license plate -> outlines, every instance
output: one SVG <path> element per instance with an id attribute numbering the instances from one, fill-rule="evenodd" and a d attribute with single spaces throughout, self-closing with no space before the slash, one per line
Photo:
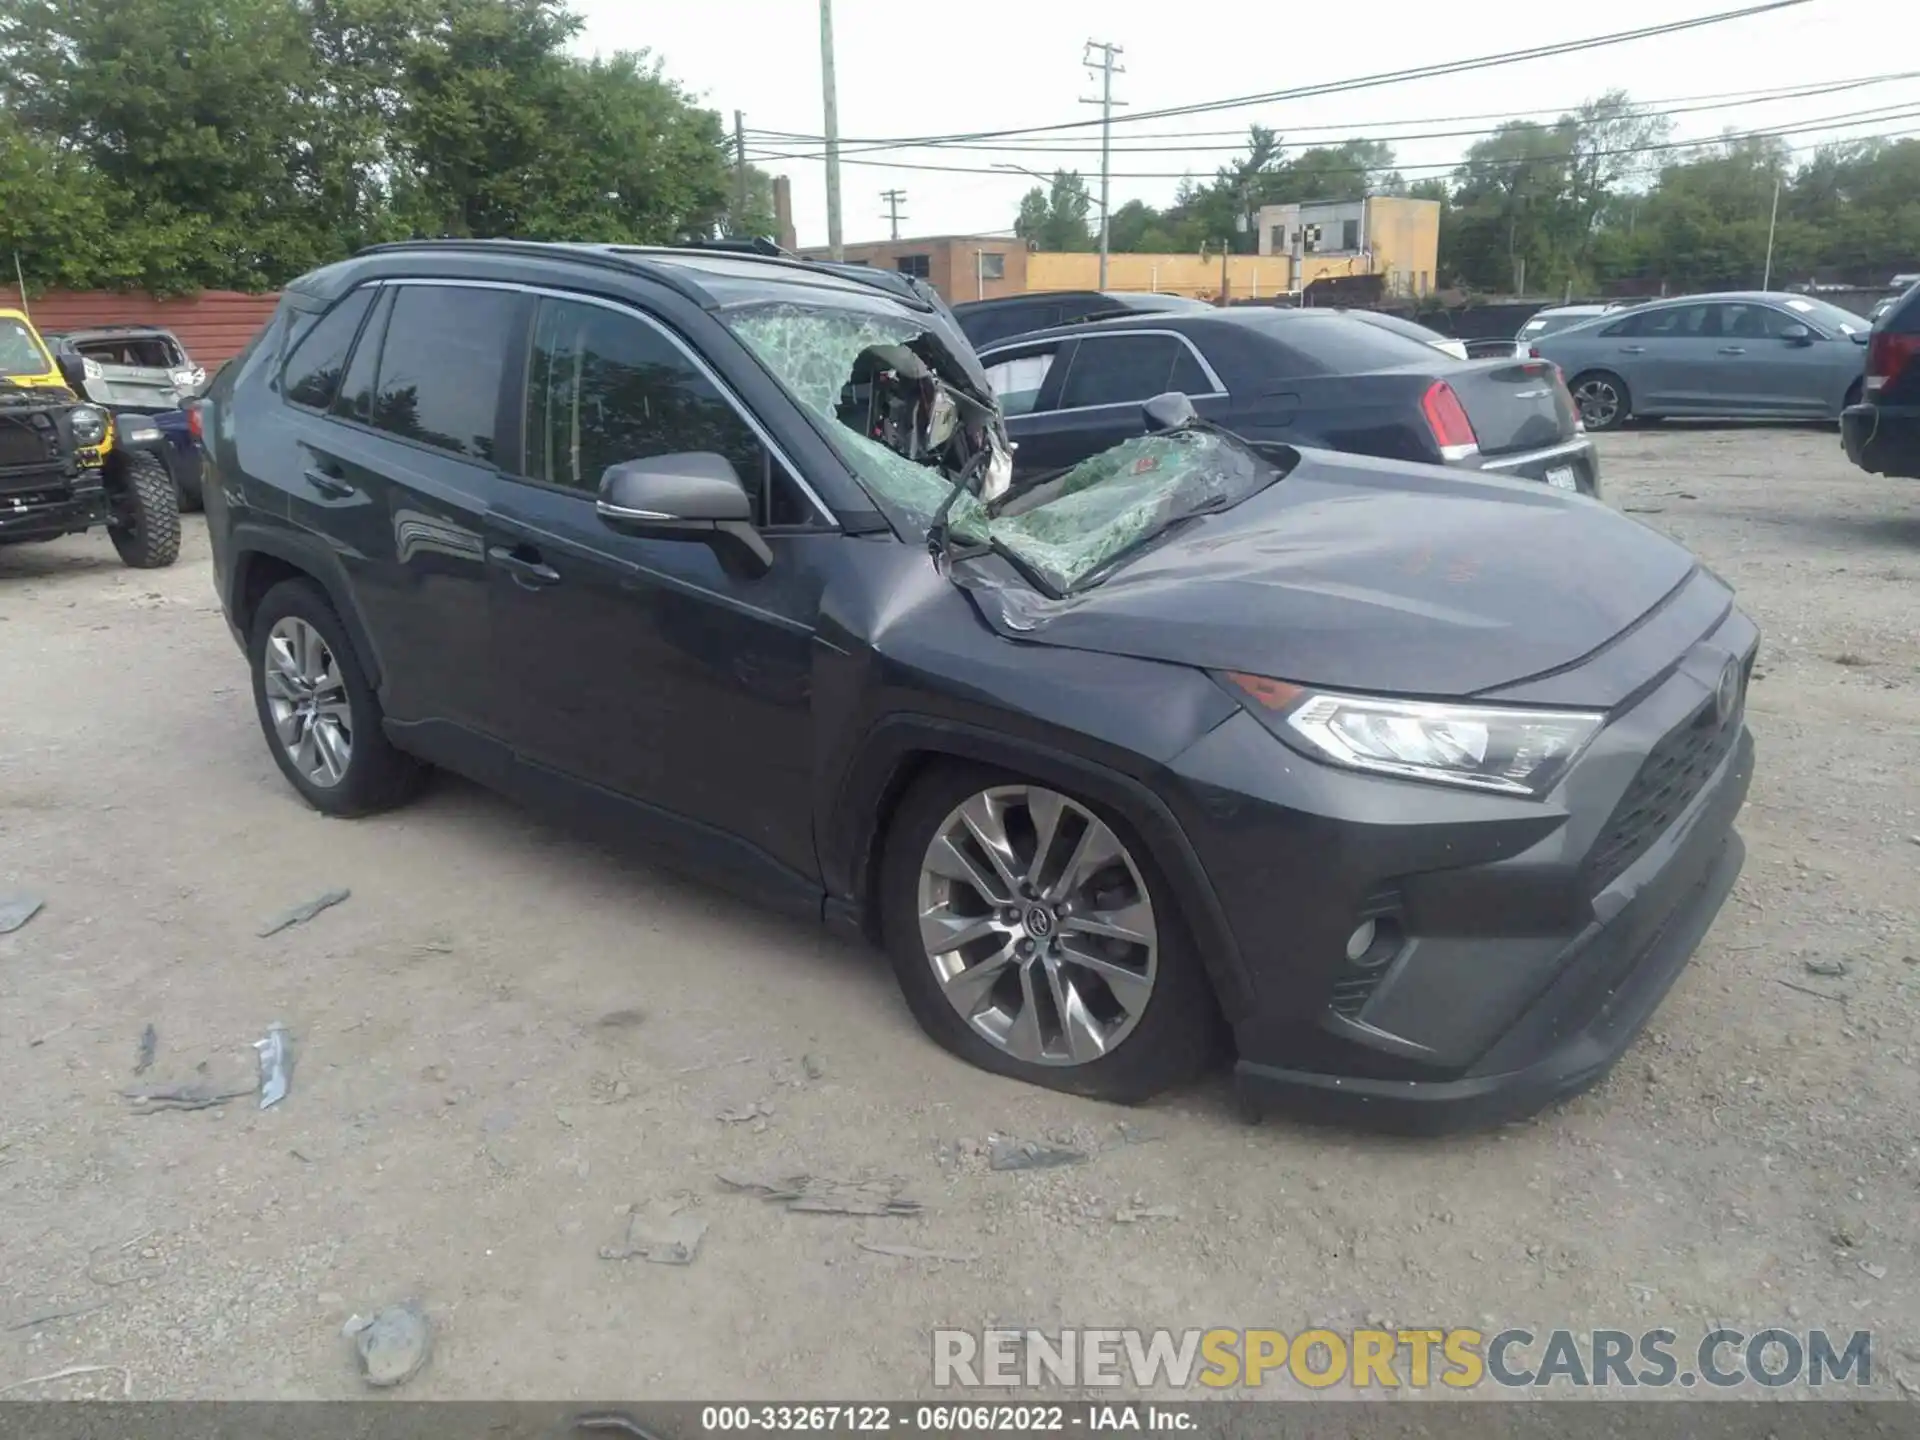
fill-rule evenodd
<path id="1" fill-rule="evenodd" d="M 1566 490 L 1577 490 L 1578 486 L 1575 471 L 1571 468 L 1561 467 L 1548 470 L 1545 477 L 1548 484 L 1553 487 Z"/>

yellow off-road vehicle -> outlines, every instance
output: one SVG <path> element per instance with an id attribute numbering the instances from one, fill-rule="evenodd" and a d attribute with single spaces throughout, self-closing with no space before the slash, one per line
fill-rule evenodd
<path id="1" fill-rule="evenodd" d="M 159 429 L 149 424 L 118 425 L 110 411 L 80 399 L 77 385 L 63 372 L 27 315 L 20 310 L 0 308 L 0 545 L 53 539 L 104 525 L 123 562 L 138 569 L 172 565 L 181 545 L 177 491 L 160 453 L 167 441 Z"/>

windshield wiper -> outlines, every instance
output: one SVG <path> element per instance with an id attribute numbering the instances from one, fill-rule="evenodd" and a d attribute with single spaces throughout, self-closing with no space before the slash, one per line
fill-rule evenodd
<path id="1" fill-rule="evenodd" d="M 989 552 L 1005 560 L 1025 581 L 1050 599 L 1061 599 L 1065 593 L 1046 579 L 1013 549 L 991 534 L 991 519 L 986 521 L 984 542 L 956 550 L 953 546 L 949 516 L 952 507 L 962 494 L 971 492 L 971 487 L 993 459 L 991 450 L 982 450 L 969 459 L 930 521 L 927 537 L 929 551 L 937 568 L 949 567 L 954 563 Z"/>

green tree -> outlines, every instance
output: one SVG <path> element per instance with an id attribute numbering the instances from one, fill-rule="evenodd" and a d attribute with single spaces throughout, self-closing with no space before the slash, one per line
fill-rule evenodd
<path id="1" fill-rule="evenodd" d="M 1093 204 L 1084 180 L 1077 171 L 1058 170 L 1047 188 L 1034 187 L 1022 199 L 1014 227 L 1017 236 L 1042 251 L 1086 251 L 1095 247 L 1095 237 L 1088 224 Z"/>

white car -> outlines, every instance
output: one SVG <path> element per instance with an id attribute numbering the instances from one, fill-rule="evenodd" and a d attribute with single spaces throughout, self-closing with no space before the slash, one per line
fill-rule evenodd
<path id="1" fill-rule="evenodd" d="M 1544 336 L 1566 329 L 1596 317 L 1626 308 L 1623 304 L 1585 304 L 1548 307 L 1538 311 L 1525 322 L 1516 336 L 1514 347 L 1514 358 L 1529 358 L 1531 346 Z"/>

